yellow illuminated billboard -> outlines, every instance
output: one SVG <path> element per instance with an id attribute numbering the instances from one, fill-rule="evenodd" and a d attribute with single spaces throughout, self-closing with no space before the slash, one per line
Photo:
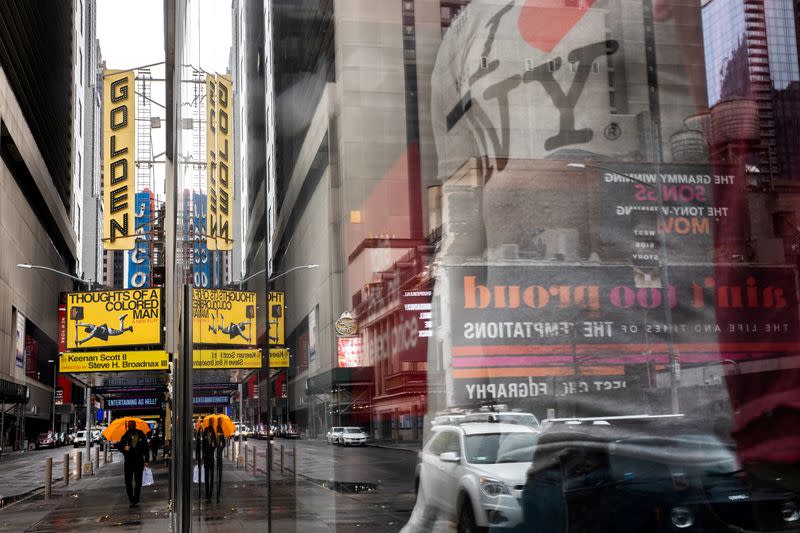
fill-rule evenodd
<path id="1" fill-rule="evenodd" d="M 67 293 L 67 313 L 66 336 L 68 350 L 130 346 L 160 345 L 162 341 L 162 292 L 159 288 Z"/>
<path id="2" fill-rule="evenodd" d="M 135 150 L 135 115 L 134 86 L 135 80 L 133 71 L 122 71 L 106 70 L 104 75 L 103 120 L 104 155 L 103 159 L 104 217 L 104 246 L 106 250 L 129 250 L 134 247 L 136 231 L 134 216 L 134 195 L 136 191 L 134 158 Z"/>
<path id="3" fill-rule="evenodd" d="M 199 349 L 193 351 L 193 369 L 254 369 L 261 368 L 262 364 L 261 359 L 261 351 L 257 349 Z"/>
<path id="4" fill-rule="evenodd" d="M 284 348 L 273 348 L 269 350 L 269 368 L 288 368 L 290 365 L 290 358 L 288 349 Z"/>
<path id="5" fill-rule="evenodd" d="M 257 343 L 256 334 L 257 315 L 256 310 L 256 293 L 243 291 L 202 289 L 196 288 L 193 292 L 193 342 L 197 344 L 230 345 L 238 345 L 249 346 Z"/>
<path id="6" fill-rule="evenodd" d="M 268 342 L 273 345 L 281 346 L 285 344 L 284 301 L 284 293 L 279 291 L 268 291 L 268 306 L 267 304 L 269 327 L 269 337 Z"/>
<path id="7" fill-rule="evenodd" d="M 206 214 L 207 218 L 206 225 L 206 236 L 207 248 L 212 251 L 217 249 L 218 213 L 217 203 L 218 187 L 217 179 L 216 134 L 217 115 L 216 96 L 217 76 L 208 74 L 206 78 L 206 171 L 207 199 Z"/>
<path id="8" fill-rule="evenodd" d="M 233 227 L 232 215 L 233 211 L 232 201 L 233 195 L 233 110 L 232 106 L 233 90 L 230 77 L 218 74 L 216 86 L 217 91 L 216 102 L 216 160 L 217 206 L 216 249 L 228 251 L 233 249 L 232 231 Z"/>
<path id="9" fill-rule="evenodd" d="M 167 352 L 162 350 L 149 350 L 145 351 L 110 351 L 88 352 L 66 352 L 60 356 L 59 371 L 65 373 L 105 372 L 140 371 L 160 371 L 168 369 L 169 356 Z"/>

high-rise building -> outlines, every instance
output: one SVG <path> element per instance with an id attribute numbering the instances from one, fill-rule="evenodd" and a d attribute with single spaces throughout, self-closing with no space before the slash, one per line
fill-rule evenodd
<path id="1" fill-rule="evenodd" d="M 77 156 L 84 146 L 76 141 L 84 119 L 81 109 L 85 93 L 76 91 L 76 86 L 85 87 L 86 74 L 84 51 L 85 14 L 81 0 L 54 3 L 38 1 L 13 1 L 0 3 L 0 211 L 3 215 L 0 225 L 0 247 L 6 267 L 0 273 L 0 312 L 5 318 L 0 328 L 0 376 L 3 391 L 20 391 L 27 385 L 31 398 L 26 404 L 24 395 L 3 393 L 0 403 L 5 411 L 16 405 L 15 417 L 6 417 L 5 434 L 1 437 L 3 446 L 19 445 L 52 425 L 55 388 L 55 365 L 49 362 L 57 360 L 58 318 L 59 293 L 77 288 L 73 282 L 62 276 L 41 270 L 16 268 L 17 263 L 43 266 L 74 275 L 80 273 L 81 251 L 79 246 L 82 175 Z M 68 417 L 56 415 L 57 430 L 66 430 Z"/>
<path id="2" fill-rule="evenodd" d="M 702 7 L 705 54 L 708 83 L 709 106 L 732 100 L 753 100 L 757 107 L 760 142 L 752 148 L 751 163 L 758 167 L 758 172 L 769 176 L 770 180 L 796 180 L 800 175 L 800 155 L 797 150 L 792 128 L 800 118 L 800 73 L 798 69 L 798 44 L 794 7 L 791 0 L 708 0 Z"/>

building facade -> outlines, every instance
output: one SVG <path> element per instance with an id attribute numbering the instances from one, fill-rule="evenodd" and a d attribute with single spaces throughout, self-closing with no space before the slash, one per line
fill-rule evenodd
<path id="1" fill-rule="evenodd" d="M 76 287 L 66 278 L 38 270 L 18 268 L 18 264 L 41 265 L 66 273 L 79 274 L 81 261 L 79 210 L 83 177 L 77 165 L 77 151 L 83 152 L 83 144 L 75 141 L 84 117 L 78 104 L 84 99 L 86 68 L 77 53 L 84 49 L 85 13 L 81 12 L 81 2 L 66 2 L 45 6 L 34 3 L 4 3 L 0 10 L 3 23 L 0 35 L 4 52 L 0 61 L 0 120 L 2 124 L 2 161 L 0 171 L 3 221 L 0 236 L 4 265 L 0 277 L 0 376 L 5 392 L 9 383 L 28 387 L 24 396 L 3 394 L 3 410 L 14 414 L 4 416 L 3 446 L 20 446 L 55 424 L 60 431 L 72 424 L 68 416 L 54 416 L 55 390 L 55 362 L 58 351 L 58 294 Z M 46 20 L 33 15 L 43 9 L 50 13 Z M 7 23 L 24 20 L 24 27 L 11 28 Z"/>

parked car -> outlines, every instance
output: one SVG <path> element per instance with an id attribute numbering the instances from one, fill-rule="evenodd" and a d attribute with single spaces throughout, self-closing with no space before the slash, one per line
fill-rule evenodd
<path id="1" fill-rule="evenodd" d="M 233 438 L 238 440 L 241 434 L 243 440 L 248 440 L 248 429 L 246 425 L 238 423 L 235 424 L 235 429 Z"/>
<path id="2" fill-rule="evenodd" d="M 430 437 L 420 454 L 415 477 L 415 487 L 417 491 L 417 503 L 424 516 L 433 513 L 455 522 L 459 532 L 488 528 L 497 529 L 519 527 L 523 518 L 519 500 L 538 435 L 537 431 L 527 425 L 515 424 L 478 422 L 455 425 L 438 425 L 432 428 Z"/>
<path id="3" fill-rule="evenodd" d="M 295 424 L 288 424 L 283 428 L 282 437 L 286 438 L 295 439 L 299 438 L 299 427 Z"/>
<path id="4" fill-rule="evenodd" d="M 60 432 L 56 434 L 57 446 L 61 447 L 62 446 L 68 444 L 69 437 L 67 433 L 63 432 Z"/>
<path id="5" fill-rule="evenodd" d="M 363 446 L 366 444 L 367 434 L 362 431 L 361 428 L 355 427 L 343 427 L 341 433 L 339 434 L 337 443 L 346 446 Z"/>
<path id="6" fill-rule="evenodd" d="M 75 437 L 73 441 L 73 445 L 75 448 L 84 447 L 86 446 L 86 430 L 80 430 L 76 432 Z"/>
<path id="7" fill-rule="evenodd" d="M 665 533 L 681 530 L 689 532 L 746 531 L 800 531 L 800 492 L 789 490 L 780 478 L 759 476 L 760 467 L 751 472 L 737 460 L 735 448 L 707 430 L 708 422 L 693 424 L 681 419 L 630 417 L 626 419 L 602 420 L 576 420 L 552 425 L 540 435 L 522 495 L 525 528 L 558 533 L 587 530 L 624 533 L 638 531 Z"/>
<path id="8" fill-rule="evenodd" d="M 39 434 L 35 442 L 35 448 L 37 449 L 45 447 L 49 448 L 53 448 L 57 447 L 57 440 L 56 433 L 52 432 L 47 432 Z"/>
<path id="9" fill-rule="evenodd" d="M 339 442 L 339 437 L 343 431 L 343 427 L 336 426 L 330 428 L 326 435 L 326 439 L 328 444 L 335 444 Z"/>

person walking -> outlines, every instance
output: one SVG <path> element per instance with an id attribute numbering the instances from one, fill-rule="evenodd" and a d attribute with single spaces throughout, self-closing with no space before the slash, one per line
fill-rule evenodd
<path id="1" fill-rule="evenodd" d="M 143 470 L 147 463 L 147 440 L 144 432 L 136 428 L 136 422 L 131 419 L 128 423 L 128 429 L 117 444 L 117 449 L 123 454 L 124 460 L 124 477 L 126 490 L 131 508 L 135 507 L 139 501 L 142 483 Z M 135 488 L 132 486 L 135 480 Z"/>
<path id="2" fill-rule="evenodd" d="M 203 428 L 202 430 L 203 417 L 201 416 L 198 420 L 198 425 L 195 434 L 195 456 L 198 482 L 198 495 L 199 499 L 202 499 L 202 489 L 204 477 L 203 470 L 202 449 L 203 451 Z"/>
<path id="3" fill-rule="evenodd" d="M 217 440 L 213 424 L 213 420 L 211 420 L 203 432 L 202 445 L 202 459 L 204 467 L 205 479 L 205 491 L 206 501 L 210 502 L 213 494 L 214 480 L 214 472 L 215 452 Z"/>
<path id="4" fill-rule="evenodd" d="M 160 434 L 155 430 L 152 437 L 150 441 L 150 448 L 151 462 L 156 463 L 158 452 L 161 446 L 161 441 Z"/>
<path id="5" fill-rule="evenodd" d="M 226 438 L 223 431 L 221 418 L 217 418 L 216 433 L 216 446 L 215 450 L 216 452 L 217 484 L 217 495 L 216 500 L 219 504 L 220 498 L 222 479 L 223 455 L 224 448 L 226 447 Z"/>

